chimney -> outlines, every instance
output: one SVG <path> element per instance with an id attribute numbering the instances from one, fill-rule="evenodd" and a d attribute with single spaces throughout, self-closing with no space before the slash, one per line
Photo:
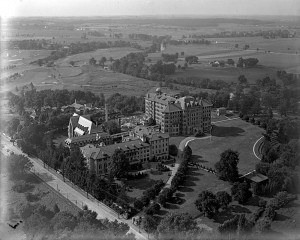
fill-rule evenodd
<path id="1" fill-rule="evenodd" d="M 108 113 L 107 104 L 105 104 L 105 121 L 108 122 Z"/>

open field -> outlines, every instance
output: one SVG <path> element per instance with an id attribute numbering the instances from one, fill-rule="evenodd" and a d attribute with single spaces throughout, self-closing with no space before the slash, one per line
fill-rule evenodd
<path id="1" fill-rule="evenodd" d="M 239 157 L 240 161 L 238 165 L 240 175 L 241 174 L 245 174 L 255 169 L 255 166 L 258 161 L 253 153 L 253 146 L 257 139 L 258 139 L 262 136 L 263 130 L 260 128 L 251 124 L 240 119 L 231 120 L 215 123 L 212 132 L 212 140 L 210 143 L 210 139 L 198 139 L 191 142 L 189 144 L 193 151 L 194 161 L 198 162 L 204 166 L 214 168 L 215 163 L 220 160 L 220 154 L 225 150 L 229 148 L 239 152 Z"/>
<path id="2" fill-rule="evenodd" d="M 68 57 L 63 59 L 59 59 L 56 63 L 58 65 L 66 65 L 66 64 L 70 66 L 69 63 L 70 61 L 74 61 L 76 66 L 77 65 L 81 65 L 88 64 L 90 58 L 94 57 L 97 61 L 101 59 L 101 57 L 106 57 L 107 59 L 106 65 L 108 62 L 109 64 L 109 58 L 111 57 L 114 59 L 118 59 L 130 53 L 140 52 L 140 51 L 134 48 L 126 47 L 123 48 L 117 48 L 99 49 L 95 51 L 82 53 L 69 56 Z"/>

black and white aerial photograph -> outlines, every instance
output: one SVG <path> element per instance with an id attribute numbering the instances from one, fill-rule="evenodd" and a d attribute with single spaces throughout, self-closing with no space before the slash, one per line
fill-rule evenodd
<path id="1" fill-rule="evenodd" d="M 300 0 L 0 0 L 0 7 L 0 197 L 0 240 L 300 240 Z"/>

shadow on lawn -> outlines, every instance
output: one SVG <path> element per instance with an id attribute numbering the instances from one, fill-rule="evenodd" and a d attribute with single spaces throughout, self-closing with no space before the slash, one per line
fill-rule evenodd
<path id="1" fill-rule="evenodd" d="M 192 162 L 199 163 L 199 164 L 209 162 L 205 160 L 204 160 L 202 156 L 198 155 L 192 155 L 192 160 L 191 158 Z"/>
<path id="2" fill-rule="evenodd" d="M 179 209 L 179 206 L 176 205 L 168 202 L 168 204 L 167 202 L 165 208 L 168 209 Z"/>
<path id="3" fill-rule="evenodd" d="M 230 205 L 228 208 L 229 211 L 236 213 L 251 213 L 251 212 L 248 208 L 237 205 Z"/>
<path id="4" fill-rule="evenodd" d="M 181 187 L 178 187 L 178 191 L 181 192 L 193 192 L 194 190 L 192 188 L 183 186 L 179 186 Z"/>
<path id="5" fill-rule="evenodd" d="M 129 180 L 125 183 L 129 186 L 133 186 L 132 187 L 137 189 L 144 190 L 154 185 L 157 181 L 157 180 L 150 179 L 149 177 L 144 177 L 146 178 L 133 180 Z"/>
<path id="6" fill-rule="evenodd" d="M 234 127 L 226 127 L 214 126 L 212 132 L 212 136 L 221 137 L 236 136 L 240 136 L 241 133 L 245 132 L 242 128 Z"/>
<path id="7" fill-rule="evenodd" d="M 277 213 L 275 217 L 274 221 L 284 221 L 292 218 L 289 217 L 278 213 Z"/>

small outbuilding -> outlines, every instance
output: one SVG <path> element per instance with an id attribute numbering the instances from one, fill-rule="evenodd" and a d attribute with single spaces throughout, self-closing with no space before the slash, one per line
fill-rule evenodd
<path id="1" fill-rule="evenodd" d="M 246 182 L 250 183 L 252 187 L 255 186 L 262 185 L 266 183 L 267 183 L 268 179 L 268 177 L 264 175 L 259 173 L 254 170 L 255 171 L 253 171 L 249 173 L 248 173 L 242 177 Z"/>

